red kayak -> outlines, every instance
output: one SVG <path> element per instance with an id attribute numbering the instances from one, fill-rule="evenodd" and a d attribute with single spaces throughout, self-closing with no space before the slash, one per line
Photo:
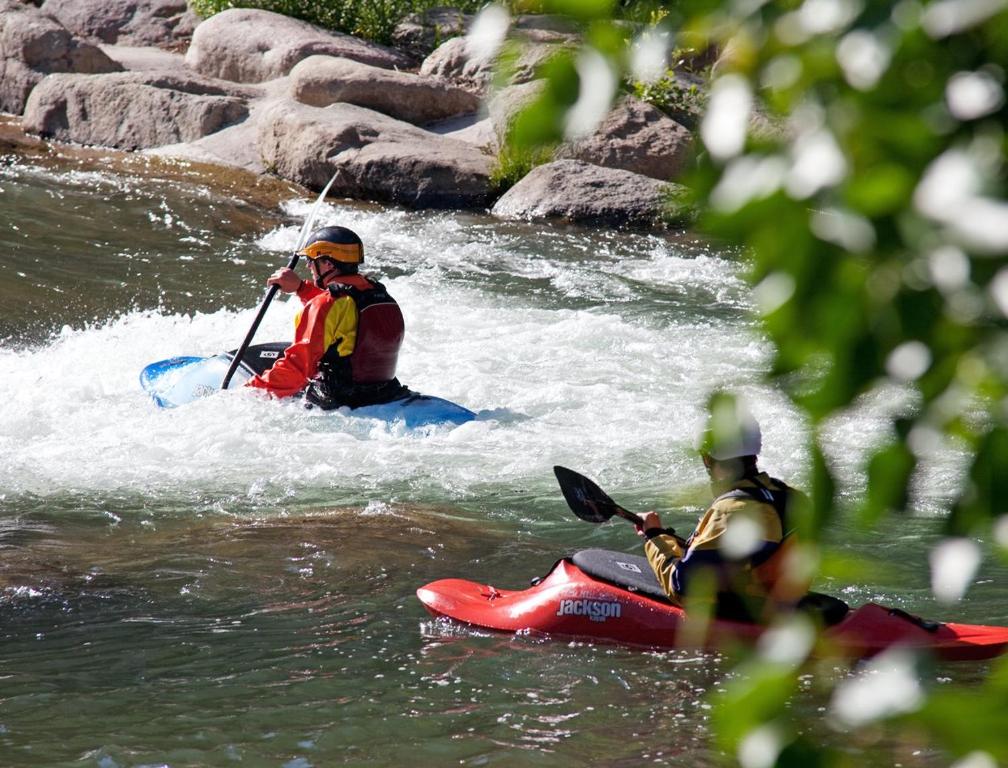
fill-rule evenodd
<path id="1" fill-rule="evenodd" d="M 653 648 L 716 647 L 756 639 L 765 628 L 753 623 L 715 619 L 701 638 L 682 608 L 669 603 L 644 557 L 593 548 L 560 560 L 545 577 L 526 590 L 504 590 L 462 579 L 446 579 L 433 582 L 417 590 L 417 596 L 431 614 L 491 630 L 620 643 Z M 857 658 L 868 657 L 895 646 L 924 650 L 944 660 L 985 660 L 1008 651 L 1008 627 L 943 623 L 924 620 L 903 611 L 871 603 L 852 610 L 836 599 L 818 595 L 820 604 L 815 607 L 825 626 L 819 654 Z"/>

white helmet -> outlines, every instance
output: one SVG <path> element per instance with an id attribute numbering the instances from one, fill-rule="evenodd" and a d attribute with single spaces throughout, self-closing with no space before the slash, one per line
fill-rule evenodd
<path id="1" fill-rule="evenodd" d="M 724 393 L 718 393 L 710 399 L 710 415 L 705 429 L 700 437 L 699 451 L 718 461 L 724 461 L 747 456 L 755 456 L 760 453 L 762 446 L 762 437 L 759 424 L 744 405 L 737 399 Z"/>

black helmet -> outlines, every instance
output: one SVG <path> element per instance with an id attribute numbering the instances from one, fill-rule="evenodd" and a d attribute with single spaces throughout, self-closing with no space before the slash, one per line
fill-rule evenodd
<path id="1" fill-rule="evenodd" d="M 359 264 L 363 262 L 363 243 L 359 236 L 350 229 L 340 226 L 326 226 L 315 230 L 308 238 L 303 249 L 298 253 L 313 261 L 319 258 L 326 258 L 345 264 Z"/>

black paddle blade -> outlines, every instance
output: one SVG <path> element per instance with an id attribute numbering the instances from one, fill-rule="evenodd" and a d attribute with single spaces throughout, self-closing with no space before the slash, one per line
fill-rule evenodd
<path id="1" fill-rule="evenodd" d="M 564 497 L 570 508 L 576 516 L 583 520 L 594 523 L 602 523 L 609 519 L 618 512 L 619 506 L 590 479 L 570 469 L 560 466 L 554 466 L 554 472 Z"/>

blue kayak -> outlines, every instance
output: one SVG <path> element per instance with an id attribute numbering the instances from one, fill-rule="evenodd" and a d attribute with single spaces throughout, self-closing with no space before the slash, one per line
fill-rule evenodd
<path id="1" fill-rule="evenodd" d="M 218 392 L 235 354 L 231 351 L 209 357 L 179 356 L 149 364 L 140 373 L 141 386 L 160 408 L 173 408 Z M 388 402 L 354 408 L 341 408 L 340 413 L 390 422 L 403 422 L 407 428 L 442 425 L 458 425 L 474 420 L 477 414 L 462 406 L 441 398 L 420 394 L 407 390 L 405 396 Z M 249 346 L 229 384 L 229 388 L 237 388 L 244 385 L 252 376 L 268 370 L 283 354 L 287 344 L 282 342 Z"/>

